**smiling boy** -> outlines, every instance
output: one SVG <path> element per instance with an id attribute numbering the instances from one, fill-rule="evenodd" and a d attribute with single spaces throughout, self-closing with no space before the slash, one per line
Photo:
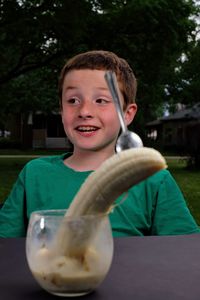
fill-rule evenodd
<path id="1" fill-rule="evenodd" d="M 61 104 L 62 110 L 62 120 L 66 134 L 74 146 L 73 154 L 64 161 L 66 165 L 76 170 L 82 171 L 89 170 L 94 170 L 106 159 L 115 153 L 115 147 L 116 141 L 120 128 L 116 110 L 106 83 L 104 78 L 105 72 L 104 70 L 72 70 L 66 75 L 63 83 L 62 100 Z M 125 115 L 126 124 L 128 124 L 132 121 L 136 111 L 136 103 L 132 103 L 126 106 Z"/>
<path id="2" fill-rule="evenodd" d="M 28 163 L 21 172 L 12 190 L 0 212 L 0 237 L 14 237 L 25 236 L 28 223 L 31 212 L 43 209 L 63 209 L 68 208 L 75 195 L 90 173 L 98 168 L 104 161 L 115 153 L 115 145 L 120 129 L 119 121 L 113 101 L 104 78 L 105 70 L 115 71 L 119 85 L 126 124 L 129 125 L 133 120 L 137 110 L 137 106 L 135 102 L 136 88 L 136 80 L 132 70 L 126 61 L 115 54 L 107 51 L 91 51 L 77 55 L 70 59 L 62 69 L 59 81 L 59 91 L 62 121 L 67 136 L 73 145 L 73 152 L 61 155 L 35 159 Z M 187 234 L 199 232 L 199 229 L 188 208 L 180 190 L 170 173 L 166 170 L 162 170 L 142 182 L 131 188 L 125 201 L 121 202 L 120 198 L 116 200 L 118 204 L 110 215 L 110 219 L 114 236 Z"/>
<path id="3" fill-rule="evenodd" d="M 110 93 L 104 77 L 106 70 L 110 70 L 116 73 L 118 77 L 120 90 L 124 108 L 124 116 L 127 126 L 131 123 L 137 110 L 137 106 L 135 102 L 136 88 L 136 80 L 132 70 L 125 60 L 119 58 L 113 53 L 105 51 L 90 51 L 76 56 L 69 60 L 62 70 L 59 83 L 59 91 L 62 116 L 63 123 L 66 134 L 74 146 L 74 150 L 72 156 L 65 160 L 66 164 L 77 170 L 94 170 L 106 159 L 115 153 L 115 148 L 116 140 L 119 134 L 120 126 L 115 107 Z"/>

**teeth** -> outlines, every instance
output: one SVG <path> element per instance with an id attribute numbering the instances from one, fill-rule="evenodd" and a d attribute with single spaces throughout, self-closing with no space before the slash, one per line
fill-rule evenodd
<path id="1" fill-rule="evenodd" d="M 98 129 L 96 127 L 92 127 L 91 125 L 91 127 L 87 126 L 83 126 L 81 127 L 76 128 L 80 131 L 86 132 L 85 131 L 87 132 L 88 131 L 94 131 Z"/>

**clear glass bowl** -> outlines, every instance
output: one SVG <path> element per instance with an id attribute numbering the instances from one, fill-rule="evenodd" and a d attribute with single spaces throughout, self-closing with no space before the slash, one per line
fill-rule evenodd
<path id="1" fill-rule="evenodd" d="M 45 210 L 31 213 L 27 234 L 26 243 L 26 255 L 29 267 L 33 275 L 42 288 L 52 294 L 62 296 L 78 296 L 86 294 L 96 289 L 105 278 L 110 268 L 113 256 L 113 240 L 111 226 L 107 215 L 87 215 L 73 218 L 65 216 L 66 210 Z"/>

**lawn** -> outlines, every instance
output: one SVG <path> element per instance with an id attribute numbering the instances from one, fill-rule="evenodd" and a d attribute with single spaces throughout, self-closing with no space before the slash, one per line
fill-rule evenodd
<path id="1" fill-rule="evenodd" d="M 167 159 L 169 169 L 179 185 L 187 201 L 189 207 L 198 224 L 200 225 L 200 171 L 192 171 L 186 170 L 185 166 L 186 164 L 184 160 L 172 159 Z M 22 168 L 31 158 L 26 157 L 26 158 L 19 157 L 17 158 L 0 158 L 0 203 L 3 202 L 6 197 L 9 193 L 12 186 L 17 177 L 18 174 Z"/>
<path id="2" fill-rule="evenodd" d="M 18 174 L 25 164 L 27 162 L 31 159 L 29 158 L 4 158 L 0 157 L 0 202 L 1 204 L 9 193 L 12 186 L 16 179 Z"/>
<path id="3" fill-rule="evenodd" d="M 168 159 L 167 161 L 169 169 L 179 185 L 184 195 L 190 209 L 194 217 L 199 225 L 200 225 L 200 170 L 187 170 L 186 167 L 186 161 L 177 159 Z"/>

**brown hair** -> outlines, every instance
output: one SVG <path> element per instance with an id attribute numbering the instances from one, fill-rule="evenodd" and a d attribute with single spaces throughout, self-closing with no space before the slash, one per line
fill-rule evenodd
<path id="1" fill-rule="evenodd" d="M 131 68 L 125 59 L 118 57 L 115 53 L 108 51 L 98 50 L 94 50 L 83 53 L 77 55 L 68 60 L 61 71 L 58 85 L 58 89 L 60 101 L 62 103 L 61 98 L 62 100 L 62 92 L 64 79 L 67 73 L 72 70 L 88 69 L 95 70 L 108 70 L 112 71 L 116 73 L 117 78 L 122 85 L 122 92 L 125 101 L 125 105 L 135 102 L 136 93 L 137 89 L 137 84 L 136 79 L 133 72 Z"/>

